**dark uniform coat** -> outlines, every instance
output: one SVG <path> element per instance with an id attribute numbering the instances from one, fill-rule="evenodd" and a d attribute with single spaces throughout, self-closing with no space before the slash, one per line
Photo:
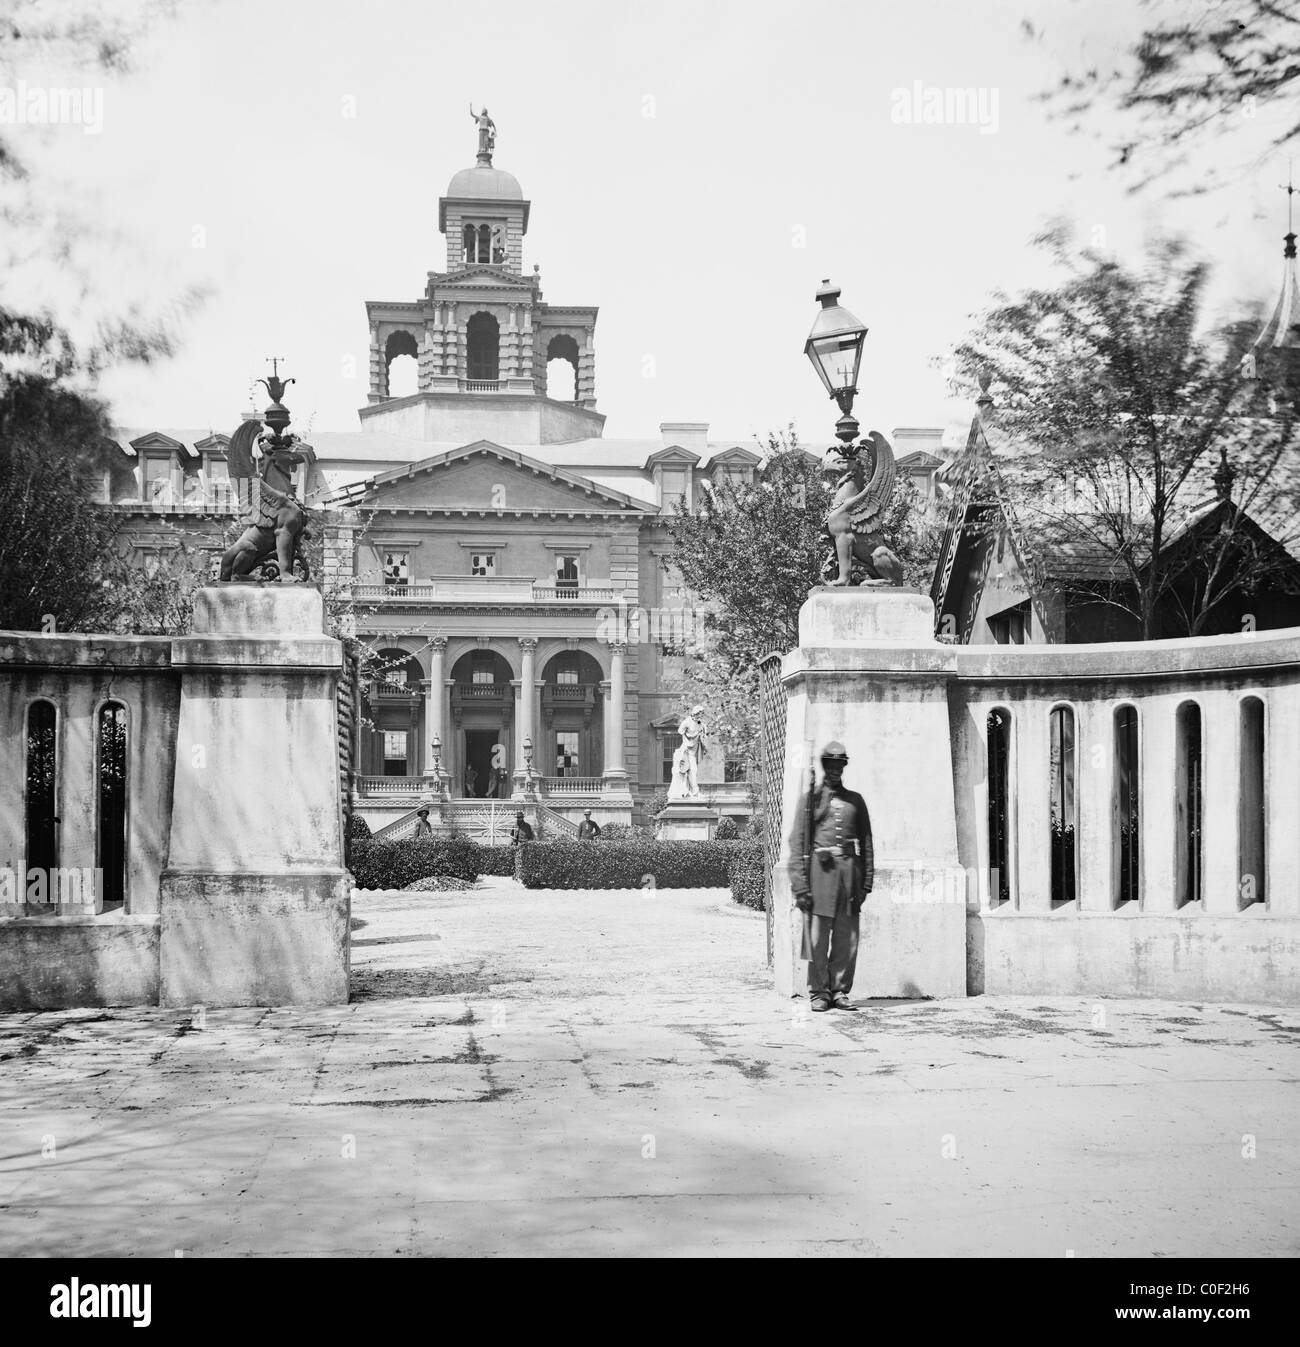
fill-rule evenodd
<path id="1" fill-rule="evenodd" d="M 871 824 L 864 797 L 842 785 L 832 791 L 823 783 L 809 791 L 790 840 L 790 873 L 794 896 L 811 895 L 814 914 L 833 918 L 842 895 L 857 912 L 874 883 L 874 856 Z"/>

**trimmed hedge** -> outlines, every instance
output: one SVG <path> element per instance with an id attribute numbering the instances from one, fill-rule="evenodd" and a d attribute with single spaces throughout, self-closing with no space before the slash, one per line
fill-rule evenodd
<path id="1" fill-rule="evenodd" d="M 730 857 L 729 875 L 730 885 L 733 901 L 760 911 L 765 910 L 763 849 L 760 843 L 749 841 L 741 841 Z"/>
<path id="2" fill-rule="evenodd" d="M 479 844 L 476 848 L 479 873 L 483 875 L 500 876 L 513 876 L 515 871 L 515 847 L 509 844 L 492 846 Z"/>
<path id="3" fill-rule="evenodd" d="M 364 840 L 371 838 L 371 830 L 364 817 L 358 814 L 353 814 L 348 817 L 347 837 L 352 840 Z"/>
<path id="4" fill-rule="evenodd" d="M 529 888 L 582 889 L 615 889 L 651 887 L 646 877 L 653 877 L 653 887 L 671 888 L 728 887 L 729 860 L 740 842 L 695 841 L 654 842 L 640 839 L 608 841 L 589 842 L 525 843 L 519 849 L 518 878 Z"/>
<path id="5" fill-rule="evenodd" d="M 472 882 L 478 877 L 480 848 L 464 835 L 447 835 L 392 841 L 357 840 L 352 843 L 349 864 L 355 887 L 363 889 L 402 889 L 418 880 L 437 875 L 454 877 Z"/>
<path id="6" fill-rule="evenodd" d="M 730 840 L 737 840 L 739 836 L 739 829 L 735 819 L 725 815 L 719 822 L 715 831 L 714 839 L 719 841 Z"/>

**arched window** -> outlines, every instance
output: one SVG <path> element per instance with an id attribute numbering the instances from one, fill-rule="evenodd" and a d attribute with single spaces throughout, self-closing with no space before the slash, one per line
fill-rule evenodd
<path id="1" fill-rule="evenodd" d="M 1114 769 L 1112 854 L 1115 858 L 1112 879 L 1112 902 L 1140 901 L 1140 759 L 1138 714 L 1135 706 L 1125 705 L 1115 709 L 1113 757 Z"/>
<path id="2" fill-rule="evenodd" d="M 1240 707 L 1238 820 L 1239 854 L 1238 877 L 1238 907 L 1243 908 L 1266 900 L 1266 849 L 1265 718 L 1264 705 L 1260 697 L 1248 696 L 1242 700 Z"/>
<path id="3" fill-rule="evenodd" d="M 499 323 L 491 314 L 479 312 L 470 317 L 467 326 L 467 378 L 472 381 L 496 382 L 499 378 Z"/>
<path id="4" fill-rule="evenodd" d="M 26 741 L 26 867 L 46 872 L 46 883 L 52 887 L 53 880 L 49 873 L 58 866 L 57 763 L 57 713 L 53 703 L 40 699 L 31 704 L 28 711 Z"/>
<path id="5" fill-rule="evenodd" d="M 123 905 L 125 897 L 126 826 L 126 805 L 128 742 L 126 707 L 119 703 L 107 702 L 99 710 L 97 721 L 96 748 L 98 818 L 97 865 L 103 877 L 102 905 L 105 909 Z"/>
<path id="6" fill-rule="evenodd" d="M 418 391 L 418 348 L 415 336 L 406 330 L 393 333 L 388 337 L 385 348 L 385 359 L 388 396 L 392 398 L 410 396 Z"/>
<path id="7" fill-rule="evenodd" d="M 547 347 L 547 379 L 546 388 L 547 396 L 556 400 L 577 402 L 578 398 L 578 384 L 579 352 L 576 340 L 571 335 L 561 334 L 551 339 Z"/>
<path id="8" fill-rule="evenodd" d="M 1010 793 L 1011 714 L 1004 708 L 994 708 L 987 717 L 986 728 L 988 795 L 988 889 L 991 903 L 1007 902 L 1011 899 L 1010 862 L 1012 812 Z"/>
<path id="9" fill-rule="evenodd" d="M 1203 860 L 1202 837 L 1203 799 L 1202 719 L 1199 704 L 1189 701 L 1179 706 L 1176 713 L 1175 797 L 1176 817 L 1175 893 L 1178 906 L 1201 901 L 1203 894 Z"/>
<path id="10" fill-rule="evenodd" d="M 491 259 L 491 230 L 489 225 L 485 223 L 478 226 L 478 241 L 477 262 L 482 263 L 488 263 Z"/>
<path id="11" fill-rule="evenodd" d="M 473 224 L 465 224 L 463 231 L 462 262 L 470 265 L 476 261 L 476 230 Z"/>
<path id="12" fill-rule="evenodd" d="M 1053 902 L 1074 902 L 1077 892 L 1077 826 L 1075 716 L 1071 707 L 1060 705 L 1051 711 L 1049 721 L 1050 766 L 1051 897 Z"/>

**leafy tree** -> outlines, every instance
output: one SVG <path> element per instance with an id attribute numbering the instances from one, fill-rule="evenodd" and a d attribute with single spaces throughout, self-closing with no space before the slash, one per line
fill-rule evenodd
<path id="1" fill-rule="evenodd" d="M 1295 405 L 1289 396 L 1266 404 L 1257 385 L 1241 377 L 1242 357 L 1258 325 L 1247 320 L 1206 332 L 1201 319 L 1209 268 L 1176 239 L 1156 240 L 1136 270 L 1092 251 L 1075 252 L 1069 230 L 1058 225 L 1039 239 L 1064 274 L 1055 288 L 1031 289 L 1013 299 L 1001 294 L 957 353 L 958 368 L 972 381 L 983 370 L 993 376 L 996 410 L 987 421 L 994 461 L 970 466 L 985 500 L 998 502 L 983 528 L 1009 528 L 1023 549 L 1034 587 L 1054 588 L 1070 600 L 1094 602 L 1134 618 L 1143 638 L 1200 634 L 1213 624 L 1230 595 L 1281 583 L 1293 565 L 1285 549 L 1300 540 Z M 1194 547 L 1173 546 L 1183 526 L 1215 505 L 1226 485 L 1217 528 Z M 1048 558 L 1067 554 L 1099 560 L 1106 574 L 1071 580 L 1051 568 Z"/>
<path id="2" fill-rule="evenodd" d="M 108 422 L 102 404 L 62 380 L 29 373 L 0 379 L 0 623 L 0 629 L 104 631 L 164 634 L 184 630 L 205 559 L 177 536 L 175 550 L 159 558 L 157 570 L 146 571 L 136 563 L 124 531 L 124 521 L 102 504 L 104 479 L 112 471 L 118 451 L 110 447 Z M 20 328 L 39 335 L 40 325 L 26 319 L 7 324 L 0 316 L 0 347 Z"/>
<path id="3" fill-rule="evenodd" d="M 1261 110 L 1279 109 L 1283 120 L 1271 129 L 1271 149 L 1294 141 L 1300 130 L 1300 9 L 1292 0 L 1236 0 L 1190 7 L 1182 0 L 1152 6 L 1153 20 L 1116 64 L 1069 70 L 1044 98 L 1077 129 L 1094 124 L 1097 108 L 1114 108 L 1128 119 L 1129 129 L 1114 148 L 1118 165 L 1132 163 L 1156 178 L 1188 165 L 1195 154 L 1199 180 L 1192 192 L 1206 191 L 1216 183 L 1206 178 L 1201 151 L 1210 139 L 1247 129 Z M 1022 26 L 1032 39 L 1039 35 L 1028 21 Z"/>
<path id="4" fill-rule="evenodd" d="M 668 520 L 674 548 L 669 563 L 701 605 L 702 621 L 691 625 L 692 636 L 682 647 L 686 700 L 705 704 L 714 734 L 738 755 L 758 759 L 758 666 L 765 655 L 789 651 L 798 645 L 798 614 L 811 589 L 817 587 L 831 546 L 822 529 L 832 494 L 815 459 L 800 446 L 793 428 L 767 435 L 763 465 L 754 483 L 726 482 L 706 489 L 694 515 L 680 511 Z M 899 481 L 881 531 L 907 569 L 909 583 L 928 586 L 937 549 L 935 530 L 924 520 L 912 484 Z"/>

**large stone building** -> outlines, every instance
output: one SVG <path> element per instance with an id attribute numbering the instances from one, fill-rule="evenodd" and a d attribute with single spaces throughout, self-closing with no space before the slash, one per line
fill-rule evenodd
<path id="1" fill-rule="evenodd" d="M 369 684 L 356 764 L 357 807 L 375 824 L 409 811 L 430 788 L 436 759 L 450 796 L 502 799 L 521 794 L 533 772 L 544 800 L 562 814 L 625 821 L 667 783 L 683 703 L 673 645 L 693 619 L 689 599 L 664 566 L 671 549 L 664 516 L 724 476 L 751 477 L 760 455 L 737 440 L 710 440 L 706 423 L 665 422 L 656 440 L 606 440 L 596 402 L 594 305 L 554 305 L 543 300 L 538 269 L 526 270 L 524 243 L 531 209 L 517 180 L 481 151 L 476 164 L 454 174 L 438 207 L 446 260 L 415 299 L 367 302 L 370 337 L 369 395 L 357 431 L 312 433 L 301 491 L 325 537 L 329 582 L 349 586 L 356 604 L 357 636 L 379 652 L 381 675 Z M 224 433 L 156 428 L 122 433 L 123 458 L 105 486 L 116 507 L 135 514 L 137 546 L 144 552 L 176 545 L 176 522 L 209 539 L 215 562 L 221 530 L 240 507 L 229 482 Z M 741 818 L 752 810 L 745 766 L 716 745 L 700 773 L 708 804 Z M 394 396 L 403 364 L 412 389 Z"/>

